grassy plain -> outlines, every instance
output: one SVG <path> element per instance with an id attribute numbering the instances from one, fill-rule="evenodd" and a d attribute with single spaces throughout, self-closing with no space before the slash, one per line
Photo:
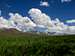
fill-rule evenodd
<path id="1" fill-rule="evenodd" d="M 38 35 L 34 33 L 24 33 L 15 31 L 11 30 L 13 31 L 1 31 L 0 34 L 0 56 L 75 56 L 75 35 L 71 35 L 57 36 L 50 36 L 42 34 Z"/>

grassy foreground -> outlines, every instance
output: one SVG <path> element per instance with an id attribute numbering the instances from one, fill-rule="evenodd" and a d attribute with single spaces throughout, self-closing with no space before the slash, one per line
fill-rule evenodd
<path id="1" fill-rule="evenodd" d="M 13 33 L 9 32 L 0 32 L 0 56 L 75 56 L 75 35 L 70 36 L 72 35 L 68 36 L 54 36 L 40 35 L 25 33 L 21 33 L 15 32 L 17 33 L 11 32 Z"/>

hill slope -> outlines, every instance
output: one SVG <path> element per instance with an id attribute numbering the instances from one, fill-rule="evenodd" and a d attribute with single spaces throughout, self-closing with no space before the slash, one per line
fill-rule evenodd
<path id="1" fill-rule="evenodd" d="M 0 55 L 3 56 L 75 56 L 75 35 L 71 35 L 59 36 L 54 36 L 40 35 L 42 34 L 39 35 L 31 33 L 26 33 L 18 32 L 17 30 L 13 29 L 8 29 L 10 30 L 7 29 L 5 30 L 0 32 Z"/>

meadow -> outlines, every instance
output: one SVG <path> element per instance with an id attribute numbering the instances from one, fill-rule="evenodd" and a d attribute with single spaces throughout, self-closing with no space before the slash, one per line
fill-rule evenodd
<path id="1" fill-rule="evenodd" d="M 10 32 L 12 31 L 3 31 L 5 32 L 1 31 L 0 34 L 0 56 L 75 56 L 75 35 L 69 35 L 57 36 L 53 36 L 42 34 L 39 35 L 34 33 L 25 33 L 14 31 Z"/>

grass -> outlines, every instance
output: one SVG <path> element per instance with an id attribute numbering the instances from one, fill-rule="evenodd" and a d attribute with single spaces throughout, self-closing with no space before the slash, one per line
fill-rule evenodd
<path id="1" fill-rule="evenodd" d="M 4 32 L 2 32 L 4 31 L 0 32 L 0 56 L 75 56 L 75 35 L 71 35 L 57 36 L 49 36 L 42 34 L 38 35 L 34 33 L 30 34 L 32 33 L 28 33 L 14 32 L 6 32 L 8 31 Z"/>

